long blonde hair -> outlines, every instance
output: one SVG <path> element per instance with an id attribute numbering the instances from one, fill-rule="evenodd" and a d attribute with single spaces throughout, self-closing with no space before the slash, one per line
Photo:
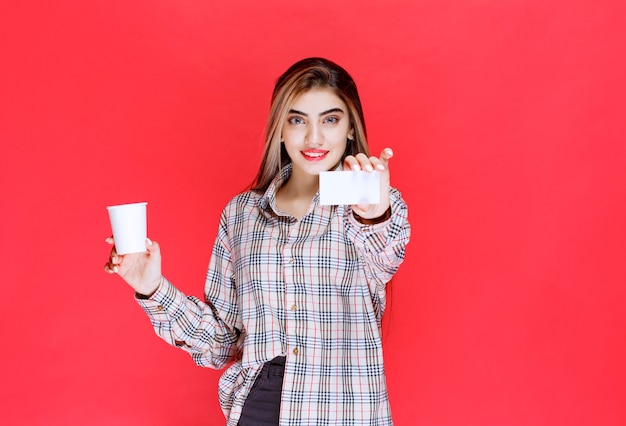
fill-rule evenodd
<path id="1" fill-rule="evenodd" d="M 330 88 L 347 105 L 349 112 L 350 125 L 353 130 L 354 140 L 349 139 L 343 157 L 363 153 L 370 156 L 362 107 L 355 82 L 345 69 L 329 60 L 322 58 L 308 58 L 297 62 L 279 77 L 274 88 L 266 129 L 264 154 L 257 174 L 250 187 L 254 191 L 265 192 L 274 178 L 282 168 L 291 162 L 282 143 L 282 127 L 291 106 L 296 98 L 303 93 L 314 88 Z"/>

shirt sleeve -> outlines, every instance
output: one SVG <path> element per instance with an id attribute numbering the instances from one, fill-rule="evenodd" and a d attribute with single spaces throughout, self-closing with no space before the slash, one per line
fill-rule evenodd
<path id="1" fill-rule="evenodd" d="M 386 283 L 390 281 L 405 258 L 405 250 L 410 238 L 410 226 L 408 220 L 408 208 L 399 191 L 392 187 L 390 191 L 390 201 L 391 215 L 387 221 L 371 225 L 363 224 L 355 219 L 350 208 L 346 209 L 345 224 L 348 238 L 354 243 L 359 253 L 371 293 L 378 299 L 384 309 Z"/>
<path id="2" fill-rule="evenodd" d="M 239 315 L 234 284 L 232 280 L 232 271 L 224 223 L 222 219 L 213 250 L 205 290 L 205 300 L 203 301 L 193 296 L 186 296 L 164 277 L 156 292 L 149 298 L 136 297 L 137 301 L 147 314 L 157 335 L 171 345 L 182 349 L 189 353 L 195 362 L 200 366 L 220 369 L 241 355 L 241 334 L 238 322 Z"/>

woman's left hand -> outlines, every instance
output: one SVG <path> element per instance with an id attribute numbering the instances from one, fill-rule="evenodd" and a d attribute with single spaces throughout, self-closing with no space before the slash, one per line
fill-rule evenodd
<path id="1" fill-rule="evenodd" d="M 344 170 L 363 171 L 369 172 L 378 171 L 380 175 L 380 200 L 379 204 L 360 204 L 351 206 L 353 211 L 362 218 L 369 219 L 375 219 L 384 216 L 390 206 L 389 193 L 390 188 L 389 161 L 393 156 L 393 152 L 390 148 L 386 148 L 381 152 L 380 157 L 372 156 L 368 158 L 365 154 L 360 153 L 355 156 L 349 156 L 344 159 Z"/>

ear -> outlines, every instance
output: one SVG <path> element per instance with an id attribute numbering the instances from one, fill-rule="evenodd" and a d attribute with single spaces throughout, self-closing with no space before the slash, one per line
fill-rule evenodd
<path id="1" fill-rule="evenodd" d="M 354 137 L 354 128 L 351 128 L 348 133 L 347 138 L 352 140 L 356 139 Z"/>

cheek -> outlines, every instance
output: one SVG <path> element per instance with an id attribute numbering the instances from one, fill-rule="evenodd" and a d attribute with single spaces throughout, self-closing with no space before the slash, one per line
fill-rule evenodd
<path id="1" fill-rule="evenodd" d="M 285 149 L 290 156 L 295 152 L 299 150 L 302 145 L 297 135 L 292 132 L 283 132 L 282 137 L 283 144 Z"/>
<path id="2" fill-rule="evenodd" d="M 289 131 L 289 127 L 285 125 L 283 125 L 281 129 L 281 140 L 283 140 L 288 136 L 290 132 Z"/>
<path id="3" fill-rule="evenodd" d="M 347 138 L 350 131 L 350 126 L 348 120 L 343 120 L 340 125 L 337 126 L 332 129 L 337 135 L 342 135 L 340 136 L 347 139 Z"/>
<path id="4" fill-rule="evenodd" d="M 344 145 L 348 144 L 347 143 L 348 133 L 348 129 L 340 128 L 336 128 L 331 131 L 328 135 L 328 139 L 332 140 L 334 144 L 339 145 L 343 144 Z"/>
<path id="5" fill-rule="evenodd" d="M 333 148 L 332 149 L 335 154 L 340 156 L 344 154 L 347 148 L 347 138 L 345 138 L 339 137 L 338 139 L 334 140 L 329 144 L 329 148 Z"/>
<path id="6" fill-rule="evenodd" d="M 282 140 L 288 140 L 288 139 L 296 141 L 303 138 L 304 132 L 303 127 L 284 125 L 281 130 Z"/>

